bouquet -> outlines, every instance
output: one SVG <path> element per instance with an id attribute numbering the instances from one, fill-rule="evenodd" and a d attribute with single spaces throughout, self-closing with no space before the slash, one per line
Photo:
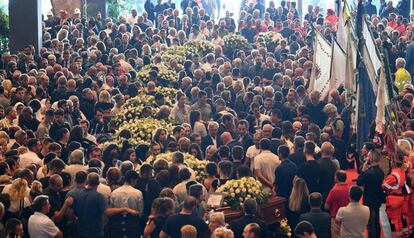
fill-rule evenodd
<path id="1" fill-rule="evenodd" d="M 169 106 L 173 106 L 176 102 L 176 100 L 175 102 L 177 90 L 173 88 L 165 87 L 156 87 L 155 90 L 155 92 L 162 93 L 165 97 L 165 104 Z"/>
<path id="2" fill-rule="evenodd" d="M 207 173 L 205 171 L 205 166 L 207 165 L 208 161 L 196 159 L 194 156 L 188 153 L 184 153 L 184 160 L 188 167 L 195 171 L 196 176 L 196 180 L 201 183 L 207 177 Z M 162 153 L 156 156 L 157 157 L 150 156 L 145 162 L 150 164 L 153 165 L 157 160 L 162 159 L 166 160 L 167 162 L 171 164 L 172 162 L 172 153 Z"/>
<path id="3" fill-rule="evenodd" d="M 153 116 L 157 114 L 159 110 L 158 108 L 153 107 L 155 100 L 154 96 L 148 95 L 143 93 L 135 97 L 128 99 L 122 107 L 122 108 L 121 112 L 113 117 L 112 120 L 115 124 L 115 125 L 119 126 L 124 123 L 138 118 L 142 118 L 142 111 L 146 105 L 151 107 L 152 114 Z"/>
<path id="4" fill-rule="evenodd" d="M 241 36 L 242 35 L 234 34 L 235 33 L 231 34 L 225 35 L 223 39 L 225 44 L 225 48 L 229 50 L 234 50 L 238 49 L 243 50 L 252 48 L 251 47 L 251 46 L 245 37 Z"/>
<path id="5" fill-rule="evenodd" d="M 238 209 L 242 206 L 244 201 L 248 198 L 252 198 L 256 200 L 258 204 L 262 204 L 266 202 L 268 197 L 267 193 L 263 192 L 263 188 L 261 183 L 252 177 L 245 177 L 235 180 L 230 180 L 216 190 L 216 192 L 225 194 L 225 198 L 223 204 L 225 206 L 229 206 L 233 208 Z"/>
<path id="6" fill-rule="evenodd" d="M 178 79 L 178 73 L 177 73 L 174 71 L 167 68 L 166 66 L 160 67 L 157 66 L 152 64 L 150 64 L 141 68 L 141 69 L 137 74 L 137 78 L 142 80 L 143 82 L 147 82 L 149 79 L 149 73 L 151 70 L 151 68 L 155 66 L 156 67 L 159 69 L 158 76 L 161 80 L 169 82 L 170 81 L 177 81 Z"/>
<path id="7" fill-rule="evenodd" d="M 173 46 L 164 51 L 165 52 L 161 52 L 162 60 L 162 61 L 165 65 L 169 65 L 171 59 L 173 59 L 177 60 L 177 65 L 178 63 L 179 68 L 182 68 L 185 61 L 188 59 L 191 54 L 184 46 Z"/>
<path id="8" fill-rule="evenodd" d="M 184 44 L 187 47 L 188 51 L 194 54 L 198 55 L 202 57 L 210 53 L 213 53 L 214 51 L 214 44 L 209 41 L 203 40 L 199 40 L 195 41 L 190 41 Z"/>
<path id="9" fill-rule="evenodd" d="M 270 32 L 262 33 L 259 36 L 263 37 L 266 45 L 267 49 L 274 49 L 283 37 L 281 34 L 272 31 L 268 31 Z"/>
<path id="10" fill-rule="evenodd" d="M 279 210 L 277 208 L 275 211 L 275 215 L 277 218 L 278 219 L 277 224 L 279 225 L 277 231 L 276 237 L 283 237 L 290 238 L 292 234 L 292 231 L 290 226 L 289 226 L 287 218 L 281 218 L 281 215 Z"/>
<path id="11" fill-rule="evenodd" d="M 177 73 L 174 71 L 167 68 L 161 68 L 159 72 L 158 71 L 158 76 L 160 79 L 168 82 L 173 81 L 178 81 L 178 73 Z"/>
<path id="12" fill-rule="evenodd" d="M 121 140 L 121 143 L 124 138 L 119 138 L 119 133 L 123 130 L 129 130 L 133 136 L 127 141 L 133 146 L 140 144 L 145 144 L 149 145 L 152 139 L 153 135 L 157 128 L 161 127 L 166 129 L 169 134 L 172 133 L 173 125 L 168 122 L 151 118 L 144 118 L 142 119 L 134 119 L 122 124 L 116 131 L 116 140 Z M 115 142 L 116 144 L 120 142 Z"/>

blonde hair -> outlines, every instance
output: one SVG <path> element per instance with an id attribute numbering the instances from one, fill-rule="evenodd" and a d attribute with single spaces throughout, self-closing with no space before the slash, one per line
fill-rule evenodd
<path id="1" fill-rule="evenodd" d="M 24 199 L 24 198 L 26 195 L 28 187 L 28 184 L 26 180 L 25 179 L 17 178 L 12 183 L 9 193 L 11 201 L 18 201 Z"/>
<path id="2" fill-rule="evenodd" d="M 225 226 L 225 217 L 223 212 L 215 212 L 211 214 L 209 219 L 212 220 L 214 218 L 218 219 L 217 220 L 217 223 L 221 226 Z"/>
<path id="3" fill-rule="evenodd" d="M 182 227 L 181 227 L 180 231 L 182 235 L 181 234 L 181 238 L 196 238 L 197 236 L 197 231 L 195 227 L 191 225 L 186 225 Z"/>
<path id="4" fill-rule="evenodd" d="M 110 93 L 108 91 L 104 90 L 100 92 L 99 95 L 99 102 L 104 103 L 112 103 L 112 99 Z"/>
<path id="5" fill-rule="evenodd" d="M 211 237 L 214 238 L 234 238 L 234 236 L 233 231 L 224 227 L 220 227 L 216 229 L 215 230 Z"/>
<path id="6" fill-rule="evenodd" d="M 301 210 L 301 207 L 303 200 L 307 200 L 307 199 L 309 195 L 309 191 L 307 186 L 306 181 L 301 178 L 298 178 L 293 181 L 293 187 L 289 200 L 289 207 L 291 211 L 295 211 L 297 212 Z"/>
<path id="7" fill-rule="evenodd" d="M 30 191 L 31 197 L 32 200 L 33 198 L 34 200 L 35 196 L 40 195 L 43 193 L 42 185 L 40 181 L 34 180 L 36 181 L 33 181 Z"/>

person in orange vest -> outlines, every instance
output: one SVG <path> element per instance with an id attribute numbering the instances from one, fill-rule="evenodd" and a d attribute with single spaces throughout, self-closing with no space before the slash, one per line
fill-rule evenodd
<path id="1" fill-rule="evenodd" d="M 403 218 L 404 196 L 403 191 L 406 181 L 406 176 L 405 172 L 403 168 L 404 161 L 404 157 L 409 155 L 411 151 L 411 147 L 410 143 L 406 140 L 398 140 L 398 147 L 397 158 L 394 159 L 392 165 L 393 167 L 391 172 L 384 180 L 382 187 L 386 194 L 386 213 L 391 225 L 392 237 L 403 237 Z"/>

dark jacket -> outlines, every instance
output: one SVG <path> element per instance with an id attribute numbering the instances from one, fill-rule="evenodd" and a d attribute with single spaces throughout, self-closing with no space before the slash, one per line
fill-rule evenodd
<path id="1" fill-rule="evenodd" d="M 206 152 L 206 148 L 211 145 L 213 145 L 213 140 L 210 135 L 208 135 L 206 136 L 201 139 L 201 143 L 200 146 L 203 152 Z"/>
<path id="2" fill-rule="evenodd" d="M 258 218 L 253 215 L 247 215 L 247 214 L 242 217 L 234 221 L 232 225 L 231 224 L 231 229 L 232 229 L 234 233 L 234 237 L 243 237 L 243 231 L 246 225 L 252 223 L 256 223 L 260 226 L 261 230 L 261 238 L 265 238 L 269 237 L 268 234 L 269 234 L 267 225 L 265 222 Z"/>
<path id="3" fill-rule="evenodd" d="M 368 206 L 372 208 L 379 207 L 385 202 L 385 195 L 382 189 L 382 183 L 384 179 L 384 174 L 382 170 L 379 166 L 373 166 L 358 176 L 357 183 L 358 186 L 364 186 L 363 195 L 363 204 Z"/>
<path id="4" fill-rule="evenodd" d="M 300 215 L 299 221 L 307 221 L 311 223 L 313 225 L 315 233 L 318 238 L 330 238 L 331 236 L 331 218 L 329 214 L 330 213 L 325 212 L 320 209 L 311 209 L 310 212 Z"/>

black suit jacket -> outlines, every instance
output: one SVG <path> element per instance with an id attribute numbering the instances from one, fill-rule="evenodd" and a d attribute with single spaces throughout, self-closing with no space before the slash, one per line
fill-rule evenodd
<path id="1" fill-rule="evenodd" d="M 201 145 L 200 145 L 202 150 L 205 154 L 206 151 L 206 148 L 211 145 L 213 145 L 213 141 L 210 135 L 208 135 L 204 137 L 201 140 Z"/>
<path id="2" fill-rule="evenodd" d="M 331 219 L 330 214 L 319 209 L 315 210 L 312 209 L 310 212 L 306 213 L 300 215 L 299 220 L 300 221 L 301 221 L 305 220 L 309 222 L 313 225 L 315 233 L 318 238 L 330 238 L 331 236 Z"/>
<path id="3" fill-rule="evenodd" d="M 244 216 L 234 221 L 231 227 L 234 233 L 234 237 L 243 237 L 243 231 L 246 225 L 250 224 L 251 223 L 256 223 L 260 226 L 261 230 L 261 238 L 265 238 L 269 237 L 268 234 L 269 234 L 267 225 L 265 222 L 258 218 L 253 215 L 244 215 Z"/>
<path id="4" fill-rule="evenodd" d="M 383 191 L 381 186 L 385 176 L 383 170 L 378 166 L 373 166 L 360 174 L 357 180 L 357 186 L 364 186 L 363 203 L 371 208 L 377 208 L 381 206 L 381 204 L 385 202 L 385 195 Z"/>

